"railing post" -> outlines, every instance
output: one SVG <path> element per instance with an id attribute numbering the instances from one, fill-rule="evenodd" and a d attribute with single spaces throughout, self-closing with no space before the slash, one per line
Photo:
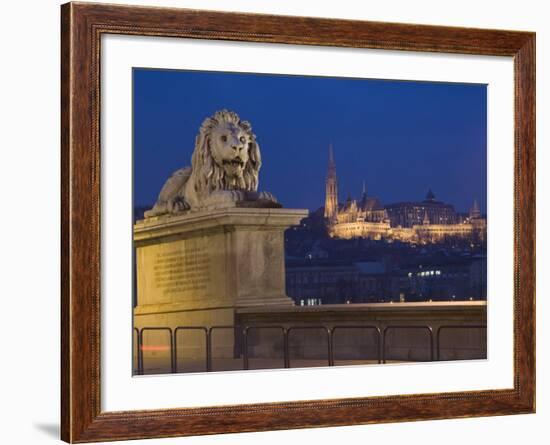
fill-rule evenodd
<path id="1" fill-rule="evenodd" d="M 173 334 L 174 339 L 173 344 L 173 355 L 174 359 L 173 363 L 174 373 L 177 373 L 178 371 L 177 354 L 177 334 L 179 327 L 176 327 Z"/>
<path id="2" fill-rule="evenodd" d="M 143 341 L 143 328 L 140 330 L 138 330 L 138 375 L 143 375 L 144 372 L 143 367 L 143 353 L 142 349 Z"/>
<path id="3" fill-rule="evenodd" d="M 170 348 L 171 368 L 171 372 L 173 373 L 177 372 L 175 371 L 176 367 L 175 358 L 174 339 L 174 334 L 170 327 L 169 329 L 168 327 L 170 334 Z"/>
<path id="4" fill-rule="evenodd" d="M 333 330 L 329 328 L 327 328 L 328 340 L 328 355 L 329 367 L 334 366 L 334 362 L 333 351 L 334 351 L 333 344 Z"/>
<path id="5" fill-rule="evenodd" d="M 385 364 L 386 364 L 386 334 L 389 327 L 390 326 L 386 326 L 383 331 L 382 338 L 382 345 L 381 349 L 382 353 L 381 352 L 382 363 Z"/>
<path id="6" fill-rule="evenodd" d="M 431 326 L 427 326 L 430 336 L 430 361 L 434 362 L 434 341 L 433 330 Z"/>
<path id="7" fill-rule="evenodd" d="M 131 329 L 133 332 L 132 337 L 133 339 L 134 337 L 134 331 L 136 334 L 135 343 L 136 353 L 136 365 L 135 369 L 137 375 L 140 375 L 140 350 L 139 333 L 139 329 L 135 327 Z M 132 339 L 132 343 L 133 342 L 135 341 Z"/>
<path id="8" fill-rule="evenodd" d="M 211 372 L 212 370 L 212 352 L 211 335 L 212 327 L 211 327 L 207 329 L 206 334 L 206 366 L 207 372 Z"/>
<path id="9" fill-rule="evenodd" d="M 382 352 L 381 354 L 382 348 L 382 336 L 381 331 L 379 327 L 376 327 L 377 337 L 377 350 L 378 348 L 377 354 L 377 358 L 378 364 L 382 364 Z"/>
<path id="10" fill-rule="evenodd" d="M 143 375 L 145 374 L 144 369 L 144 360 L 143 347 L 144 343 L 143 341 L 144 329 L 146 328 L 142 328 L 140 331 L 140 340 L 141 356 L 140 367 L 141 371 L 141 375 Z"/>
<path id="11" fill-rule="evenodd" d="M 440 335 L 441 327 L 443 326 L 439 326 L 436 333 L 436 360 L 439 361 L 440 361 Z"/>
<path id="12" fill-rule="evenodd" d="M 284 354 L 284 367 L 286 368 L 290 368 L 289 349 L 288 330 L 285 326 L 283 329 L 283 334 Z"/>
<path id="13" fill-rule="evenodd" d="M 248 370 L 249 368 L 248 347 L 248 331 L 249 327 L 245 327 L 243 330 L 243 346 L 242 344 L 243 350 L 243 366 L 244 370 Z"/>

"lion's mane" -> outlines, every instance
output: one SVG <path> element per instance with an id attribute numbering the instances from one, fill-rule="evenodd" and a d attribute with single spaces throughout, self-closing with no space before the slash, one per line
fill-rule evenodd
<path id="1" fill-rule="evenodd" d="M 218 111 L 212 116 L 205 119 L 196 138 L 195 149 L 192 156 L 192 174 L 190 180 L 194 182 L 194 189 L 200 199 L 206 197 L 212 192 L 218 190 L 224 190 L 237 189 L 249 191 L 256 191 L 258 187 L 258 180 L 261 163 L 261 157 L 259 147 L 249 122 L 241 120 L 235 112 L 225 110 Z M 213 156 L 210 148 L 212 131 L 223 123 L 233 123 L 245 132 L 249 138 L 248 150 L 249 158 L 238 184 L 230 183 L 222 166 L 217 163 Z"/>

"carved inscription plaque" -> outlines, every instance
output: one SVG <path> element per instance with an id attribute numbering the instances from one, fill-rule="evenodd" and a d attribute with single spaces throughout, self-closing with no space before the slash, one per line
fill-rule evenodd
<path id="1" fill-rule="evenodd" d="M 196 247 L 183 250 L 179 250 L 159 252 L 156 254 L 153 267 L 156 286 L 159 291 L 165 296 L 190 292 L 204 294 L 211 279 L 210 272 L 211 267 L 209 253 L 204 249 Z"/>

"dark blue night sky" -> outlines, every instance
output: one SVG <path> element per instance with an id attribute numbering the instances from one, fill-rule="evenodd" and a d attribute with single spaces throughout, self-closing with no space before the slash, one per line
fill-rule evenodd
<path id="1" fill-rule="evenodd" d="M 272 192 L 285 207 L 316 209 L 323 205 L 328 146 L 332 141 L 336 161 L 340 201 L 350 194 L 358 198 L 365 179 L 369 195 L 377 196 L 384 204 L 401 201 L 421 201 L 430 187 L 438 200 L 454 204 L 457 211 L 468 211 L 474 198 L 478 199 L 482 212 L 486 210 L 486 85 L 458 84 L 296 76 L 134 69 L 134 205 L 153 205 L 164 182 L 174 170 L 189 165 L 196 135 L 204 118 L 223 108 L 235 110 L 242 119 L 250 121 L 261 150 L 263 164 L 260 174 L 260 189 Z"/>

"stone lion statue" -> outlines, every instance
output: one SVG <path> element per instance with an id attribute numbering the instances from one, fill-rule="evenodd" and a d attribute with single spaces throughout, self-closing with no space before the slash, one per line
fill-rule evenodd
<path id="1" fill-rule="evenodd" d="M 175 171 L 165 183 L 153 208 L 145 213 L 146 217 L 178 213 L 183 211 L 235 206 L 250 207 L 281 207 L 273 195 L 267 192 L 258 192 L 259 171 L 262 163 L 259 147 L 249 122 L 241 120 L 234 111 L 221 110 L 204 120 L 197 136 L 190 166 Z"/>

